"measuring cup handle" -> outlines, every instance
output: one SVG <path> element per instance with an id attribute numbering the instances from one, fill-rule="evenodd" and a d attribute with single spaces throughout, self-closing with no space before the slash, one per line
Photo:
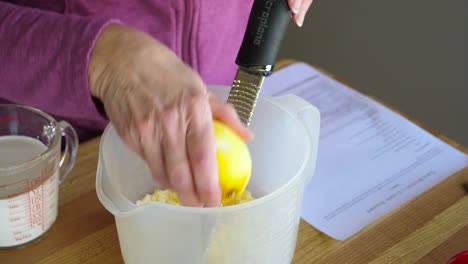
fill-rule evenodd
<path id="1" fill-rule="evenodd" d="M 59 180 L 59 184 L 61 184 L 65 178 L 70 172 L 74 165 L 76 160 L 79 143 L 77 134 L 73 128 L 68 122 L 64 121 L 59 121 L 58 125 L 61 131 L 61 136 L 63 136 L 65 140 L 65 149 L 64 153 L 61 158 L 59 165 L 62 170 L 60 174 Z M 65 160 L 68 156 L 68 162 L 65 164 Z"/>

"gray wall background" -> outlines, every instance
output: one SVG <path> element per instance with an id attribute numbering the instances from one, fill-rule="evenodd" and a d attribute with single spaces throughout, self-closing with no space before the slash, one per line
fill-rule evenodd
<path id="1" fill-rule="evenodd" d="M 364 0 L 357 1 L 315 0 L 301 29 L 291 23 L 278 58 L 290 58 L 300 60 L 321 67 L 353 85 L 411 116 L 439 132 L 463 144 L 468 147 L 468 0 L 400 0 L 386 1 Z"/>

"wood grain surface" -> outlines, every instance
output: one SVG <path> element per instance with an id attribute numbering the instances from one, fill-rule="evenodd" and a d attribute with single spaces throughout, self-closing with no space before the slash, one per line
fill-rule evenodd
<path id="1" fill-rule="evenodd" d="M 463 183 L 468 181 L 468 167 L 465 168 L 402 206 L 381 218 L 347 240 L 338 242 L 326 236 L 305 222 L 301 221 L 293 264 L 326 263 L 444 263 L 453 255 L 468 248 L 468 197 L 463 188 Z M 59 202 L 59 214 L 56 222 L 45 236 L 21 248 L 0 250 L 0 263 L 70 263 L 123 263 L 113 216 L 100 204 L 95 191 L 95 181 L 98 157 L 99 138 L 95 138 L 80 145 L 78 157 L 75 167 L 60 187 Z M 410 117 L 406 117 L 455 147 L 467 153 L 467 149 L 430 129 Z M 292 60 L 285 60 L 278 63 L 278 68 L 290 64 Z"/>

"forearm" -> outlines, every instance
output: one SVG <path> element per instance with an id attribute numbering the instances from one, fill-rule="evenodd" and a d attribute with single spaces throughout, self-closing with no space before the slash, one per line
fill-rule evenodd
<path id="1" fill-rule="evenodd" d="M 93 102 L 89 88 L 88 68 L 90 55 L 97 38 L 103 29 L 110 23 L 117 23 L 118 21 L 104 19 L 93 17 L 82 17 L 70 15 L 65 15 L 36 9 L 26 8 L 0 2 L 0 63 L 0 98 L 16 103 L 30 105 L 41 109 L 51 114 L 80 121 L 82 126 L 92 128 L 97 123 L 102 123 L 104 118 L 98 112 Z"/>

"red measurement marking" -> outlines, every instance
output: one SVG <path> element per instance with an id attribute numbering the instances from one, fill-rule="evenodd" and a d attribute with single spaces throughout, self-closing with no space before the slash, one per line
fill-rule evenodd
<path id="1" fill-rule="evenodd" d="M 9 203 L 13 203 L 18 201 L 27 200 L 28 200 L 27 196 L 26 195 L 23 195 L 19 196 L 13 197 L 7 201 L 9 201 Z M 26 194 L 26 190 L 25 193 L 23 194 Z"/>
<path id="2" fill-rule="evenodd" d="M 28 234 L 24 234 L 20 236 L 15 237 L 16 242 L 17 241 L 21 241 L 29 238 L 32 236 L 29 232 Z"/>
<path id="3" fill-rule="evenodd" d="M 0 116 L 0 121 L 18 121 L 19 123 L 19 119 L 15 117 L 9 116 Z"/>
<path id="4" fill-rule="evenodd" d="M 31 218 L 32 220 L 32 214 L 30 200 L 31 202 L 31 196 L 29 184 L 29 179 L 27 179 L 28 181 L 28 186 L 27 184 L 28 190 L 28 203 L 27 203 L 29 211 L 29 218 L 30 220 L 28 221 L 30 225 L 31 230 L 33 228 Z"/>
<path id="5" fill-rule="evenodd" d="M 9 209 L 12 210 L 17 208 L 20 207 L 20 204 L 15 204 L 13 205 L 9 205 Z"/>
<path id="6" fill-rule="evenodd" d="M 15 230 L 11 233 L 15 236 L 19 236 L 25 233 L 30 232 L 30 229 L 21 229 L 19 230 Z"/>
<path id="7" fill-rule="evenodd" d="M 13 197 L 7 201 L 10 203 L 13 203 L 17 201 L 26 200 L 27 200 L 27 198 L 24 194 L 24 196 L 22 196 Z"/>
<path id="8" fill-rule="evenodd" d="M 18 196 L 19 196 L 25 192 L 22 191 L 18 192 L 12 193 L 7 196 L 9 198 L 14 198 Z"/>
<path id="9" fill-rule="evenodd" d="M 40 176 L 33 178 L 30 183 L 30 189 L 37 189 L 35 188 L 39 187 L 40 184 L 42 184 L 42 177 Z"/>
<path id="10" fill-rule="evenodd" d="M 23 214 L 23 215 L 28 212 L 29 212 L 29 208 L 24 209 L 19 211 L 12 212 L 14 211 L 10 211 L 10 215 L 14 216 L 13 215 Z"/>
<path id="11" fill-rule="evenodd" d="M 32 226 L 39 227 L 43 227 L 43 211 L 42 207 L 43 201 L 42 188 L 38 188 L 40 183 L 41 185 L 42 183 L 42 176 L 38 176 L 40 177 L 33 178 L 30 183 L 30 188 L 34 190 L 29 192 L 30 198 L 31 218 Z"/>
<path id="12" fill-rule="evenodd" d="M 43 185 L 42 183 L 41 188 L 42 195 L 44 195 L 44 175 L 42 175 L 42 181 Z M 44 219 L 44 197 L 41 198 L 43 198 L 42 201 L 42 216 Z M 44 223 L 45 222 L 43 218 L 42 223 L 42 230 L 45 230 Z"/>
<path id="13" fill-rule="evenodd" d="M 33 229 L 28 226 L 30 225 L 29 221 L 26 222 L 21 224 L 13 225 L 13 228 L 16 229 L 22 227 L 27 226 L 29 227 L 28 231 L 29 230 Z"/>
<path id="14" fill-rule="evenodd" d="M 14 223 L 19 221 L 22 219 L 19 217 L 10 217 L 9 219 L 10 223 Z"/>
<path id="15" fill-rule="evenodd" d="M 31 229 L 30 228 L 24 229 L 25 228 L 14 231 L 16 232 L 20 232 L 17 234 L 22 234 L 31 232 Z M 13 235 L 15 235 L 14 232 Z"/>

